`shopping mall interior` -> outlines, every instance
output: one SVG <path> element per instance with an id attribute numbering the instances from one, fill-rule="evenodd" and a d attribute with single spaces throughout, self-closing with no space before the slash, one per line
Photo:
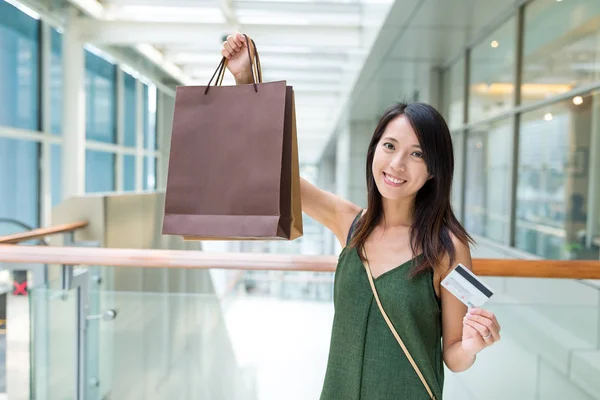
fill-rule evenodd
<path id="1" fill-rule="evenodd" d="M 0 399 L 147 400 L 174 398 L 196 400 L 306 400 L 319 398 L 325 374 L 333 320 L 334 268 L 341 246 L 332 233 L 304 213 L 302 237 L 295 240 L 184 240 L 179 236 L 161 234 L 177 86 L 206 86 L 220 61 L 223 42 L 230 32 L 246 32 L 257 44 L 264 82 L 285 81 L 294 88 L 300 175 L 318 186 L 366 208 L 365 156 L 373 131 L 385 108 L 396 102 L 426 102 L 441 112 L 450 127 L 454 150 L 453 211 L 475 241 L 471 249 L 474 272 L 495 291 L 487 306 L 502 324 L 502 341 L 480 353 L 474 366 L 461 374 L 445 370 L 444 400 L 600 400 L 600 34 L 600 0 L 0 0 L 0 367 Z M 222 85 L 236 84 L 227 72 Z"/>

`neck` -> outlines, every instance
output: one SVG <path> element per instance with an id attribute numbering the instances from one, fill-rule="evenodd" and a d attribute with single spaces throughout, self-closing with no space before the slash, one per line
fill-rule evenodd
<path id="1" fill-rule="evenodd" d="M 386 228 L 403 227 L 411 227 L 413 223 L 413 216 L 412 214 L 415 197 L 411 197 L 398 200 L 382 199 L 383 211 L 383 221 Z"/>

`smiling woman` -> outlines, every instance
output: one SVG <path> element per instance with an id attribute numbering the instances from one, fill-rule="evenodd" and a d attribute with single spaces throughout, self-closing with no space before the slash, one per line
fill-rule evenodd
<path id="1" fill-rule="evenodd" d="M 424 103 L 393 105 L 384 112 L 371 138 L 366 157 L 368 204 L 366 211 L 346 200 L 318 188 L 305 180 L 301 180 L 301 199 L 303 211 L 335 234 L 343 248 L 336 270 L 334 285 L 334 302 L 335 310 L 327 369 L 320 400 L 401 399 L 442 399 L 445 363 L 454 372 L 466 370 L 474 363 L 476 354 L 499 340 L 500 327 L 493 313 L 479 309 L 470 310 L 439 284 L 441 280 L 458 262 L 471 269 L 470 238 L 453 213 L 450 198 L 454 166 L 453 146 L 448 127 L 442 116 L 432 107 Z M 250 40 L 239 33 L 228 36 L 221 53 L 228 60 L 227 67 L 234 76 L 237 84 L 251 84 L 252 70 L 247 54 Z"/>

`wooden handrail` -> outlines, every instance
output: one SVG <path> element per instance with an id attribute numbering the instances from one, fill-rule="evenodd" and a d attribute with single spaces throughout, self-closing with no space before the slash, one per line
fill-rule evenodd
<path id="1" fill-rule="evenodd" d="M 267 270 L 334 272 L 337 260 L 336 256 L 283 255 L 256 253 L 212 253 L 196 251 L 139 249 L 26 246 L 0 245 L 0 262 L 76 265 L 88 265 L 130 267 L 202 269 Z M 527 260 L 517 259 L 473 259 L 473 273 L 482 276 L 555 278 L 572 279 L 600 279 L 600 261 Z"/>
<path id="2" fill-rule="evenodd" d="M 71 232 L 85 227 L 89 224 L 86 220 L 73 223 L 65 224 L 44 228 L 40 228 L 29 231 L 21 232 L 14 234 L 0 237 L 0 244 L 16 244 L 22 242 L 57 234 Z"/>

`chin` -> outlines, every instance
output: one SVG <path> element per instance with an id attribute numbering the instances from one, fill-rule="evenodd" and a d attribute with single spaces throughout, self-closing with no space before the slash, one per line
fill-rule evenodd
<path id="1" fill-rule="evenodd" d="M 376 186 L 378 191 L 382 198 L 390 200 L 397 200 L 405 198 L 411 196 L 405 192 L 405 190 L 400 189 L 396 189 L 388 186 L 383 180 L 376 180 Z"/>

